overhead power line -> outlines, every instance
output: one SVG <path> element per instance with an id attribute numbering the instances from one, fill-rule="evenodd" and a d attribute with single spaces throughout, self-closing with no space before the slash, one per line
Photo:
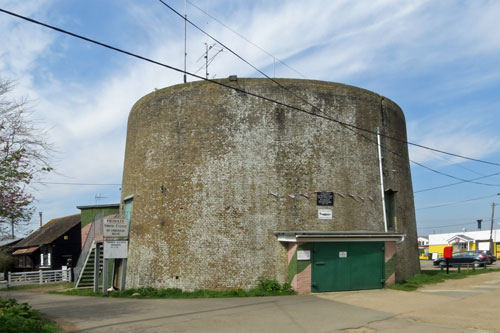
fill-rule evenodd
<path id="1" fill-rule="evenodd" d="M 467 181 L 462 181 L 445 185 L 438 186 L 421 190 L 415 191 L 412 193 L 419 193 L 437 189 L 448 187 L 456 185 L 461 184 L 468 182 L 468 183 L 472 182 L 476 180 L 482 179 L 498 175 L 500 175 L 500 172 L 499 172 L 497 173 L 496 173 L 471 179 Z M 500 186 L 500 184 L 485 184 L 481 183 L 481 185 L 494 186 Z"/>
<path id="2" fill-rule="evenodd" d="M 188 3 L 221 25 L 232 32 L 239 37 L 260 50 L 261 51 L 288 68 L 292 71 L 301 76 L 307 79 L 307 76 L 303 74 L 275 56 L 247 38 L 238 32 L 207 12 L 202 9 L 192 2 L 188 0 L 187 0 L 187 4 Z"/>
<path id="3" fill-rule="evenodd" d="M 461 201 L 451 202 L 439 204 L 432 205 L 419 208 L 416 208 L 416 210 L 421 210 L 426 209 L 437 208 L 452 205 L 467 203 L 469 202 L 476 201 L 488 198 L 496 197 L 496 196 L 500 195 L 500 193 L 496 193 L 498 194 L 486 196 L 477 198 L 469 199 Z"/>
<path id="4" fill-rule="evenodd" d="M 204 34 L 225 48 L 231 53 L 270 80 L 279 86 L 316 109 L 321 111 L 320 109 L 310 103 L 306 100 L 290 91 L 286 87 L 282 86 L 279 82 L 265 74 L 265 73 L 235 52 L 230 48 L 208 33 L 187 18 L 162 0 L 157 0 L 168 8 L 183 20 L 187 21 L 191 25 Z M 491 162 L 473 158 L 453 153 L 422 145 L 383 134 L 380 134 L 380 136 L 397 141 L 410 145 L 440 153 L 464 159 L 492 165 L 500 166 L 500 163 Z M 335 119 L 329 119 L 340 124 L 362 131 L 377 135 L 376 131 L 370 130 L 353 125 L 345 123 Z M 311 113 L 305 110 L 301 110 L 317 116 L 320 116 L 315 113 Z"/>
<path id="5" fill-rule="evenodd" d="M 470 222 L 458 224 L 448 225 L 433 226 L 429 226 L 421 227 L 417 225 L 417 229 L 425 229 L 440 228 L 453 227 L 467 225 L 477 225 L 477 221 L 473 221 L 475 222 Z M 481 220 L 485 221 L 489 219 L 489 217 L 488 218 L 484 218 Z M 497 218 L 493 220 L 496 221 L 500 220 L 500 218 Z"/>
<path id="6" fill-rule="evenodd" d="M 263 96 L 242 89 L 237 87 L 231 86 L 222 82 L 206 78 L 183 70 L 133 53 L 89 38 L 65 30 L 21 15 L 0 8 L 0 11 L 9 15 L 14 16 L 32 23 L 40 25 L 45 27 L 71 36 L 112 50 L 153 64 L 192 76 L 199 79 L 242 93 L 297 111 L 319 118 L 337 123 L 343 126 L 376 135 L 376 132 L 343 122 L 325 115 L 316 113 Z M 452 153 L 442 151 L 389 136 L 388 135 L 380 134 L 383 137 L 400 142 L 417 146 L 423 148 L 461 158 L 471 160 L 482 163 L 500 166 L 500 164 L 467 157 Z M 446 174 L 417 163 L 417 164 L 437 173 L 465 182 L 469 181 Z M 236 54 L 235 55 L 267 77 L 266 75 L 240 56 Z M 275 80 L 268 78 L 286 90 L 288 90 Z M 229 50 L 224 44 L 220 44 Z M 317 109 L 313 104 L 312 106 Z M 167 7 L 171 7 L 165 4 Z"/>
<path id="7" fill-rule="evenodd" d="M 48 185 L 72 185 L 91 186 L 120 186 L 123 184 L 105 183 L 81 183 L 61 182 L 54 182 L 36 181 L 31 182 L 34 183 Z"/>

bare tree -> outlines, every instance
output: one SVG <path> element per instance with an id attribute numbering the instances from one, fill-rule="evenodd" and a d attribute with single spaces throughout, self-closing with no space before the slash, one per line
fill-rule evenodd
<path id="1" fill-rule="evenodd" d="M 0 79 L 0 234 L 5 234 L 10 225 L 11 231 L 11 236 L 14 237 L 14 225 L 29 220 L 33 212 L 32 204 L 34 197 L 28 193 L 27 188 L 34 178 L 41 173 L 51 171 L 50 160 L 52 149 L 46 138 L 48 133 L 38 127 L 31 118 L 26 99 L 18 101 L 9 95 L 13 88 L 13 82 Z"/>

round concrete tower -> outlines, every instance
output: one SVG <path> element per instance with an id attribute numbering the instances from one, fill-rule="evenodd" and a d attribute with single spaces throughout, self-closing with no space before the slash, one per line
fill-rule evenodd
<path id="1" fill-rule="evenodd" d="M 131 214 L 130 241 L 126 286 L 176 287 L 188 290 L 204 288 L 208 289 L 247 288 L 254 286 L 260 278 L 289 282 L 300 292 L 378 288 L 418 272 L 419 268 L 416 228 L 404 115 L 400 108 L 387 98 L 363 89 L 336 83 L 309 80 L 279 79 L 281 87 L 267 79 L 243 79 L 232 77 L 217 81 L 238 90 L 207 82 L 195 82 L 164 88 L 145 96 L 134 105 L 129 116 L 121 202 Z M 325 116 L 334 121 L 295 110 L 287 105 Z M 353 125 L 371 132 L 349 128 L 336 121 Z M 245 93 L 247 92 L 280 102 L 275 103 Z M 381 134 L 381 150 L 377 144 L 377 127 Z M 371 281 L 351 282 L 369 275 Z"/>

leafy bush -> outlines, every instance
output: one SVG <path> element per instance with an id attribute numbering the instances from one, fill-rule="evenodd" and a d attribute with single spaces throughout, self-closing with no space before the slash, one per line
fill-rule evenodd
<path id="1" fill-rule="evenodd" d="M 26 303 L 19 304 L 13 299 L 4 299 L 0 298 L 0 332 L 11 333 L 28 333 L 37 332 L 44 333 L 61 332 L 60 328 L 56 325 L 41 318 L 39 311 L 33 309 Z"/>

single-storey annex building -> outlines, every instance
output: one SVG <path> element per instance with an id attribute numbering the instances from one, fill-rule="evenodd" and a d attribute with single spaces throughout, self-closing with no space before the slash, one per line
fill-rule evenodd
<path id="1" fill-rule="evenodd" d="M 22 240 L 13 247 L 14 266 L 16 271 L 31 271 L 43 269 L 50 270 L 57 270 L 65 266 L 73 267 L 76 263 L 79 257 L 81 249 L 81 228 L 80 223 L 81 219 L 80 214 L 77 214 L 68 216 L 57 218 L 51 220 Z"/>
<path id="2" fill-rule="evenodd" d="M 202 288 L 210 289 L 249 288 L 256 285 L 259 279 L 275 279 L 281 283 L 289 282 L 299 293 L 378 288 L 419 272 L 416 228 L 404 115 L 401 109 L 391 100 L 370 91 L 342 84 L 312 80 L 278 79 L 279 85 L 265 79 L 243 79 L 232 76 L 218 81 L 221 85 L 205 82 L 192 82 L 162 89 L 145 96 L 134 105 L 129 115 L 121 204 L 131 221 L 126 287 L 174 287 L 190 290 Z"/>

